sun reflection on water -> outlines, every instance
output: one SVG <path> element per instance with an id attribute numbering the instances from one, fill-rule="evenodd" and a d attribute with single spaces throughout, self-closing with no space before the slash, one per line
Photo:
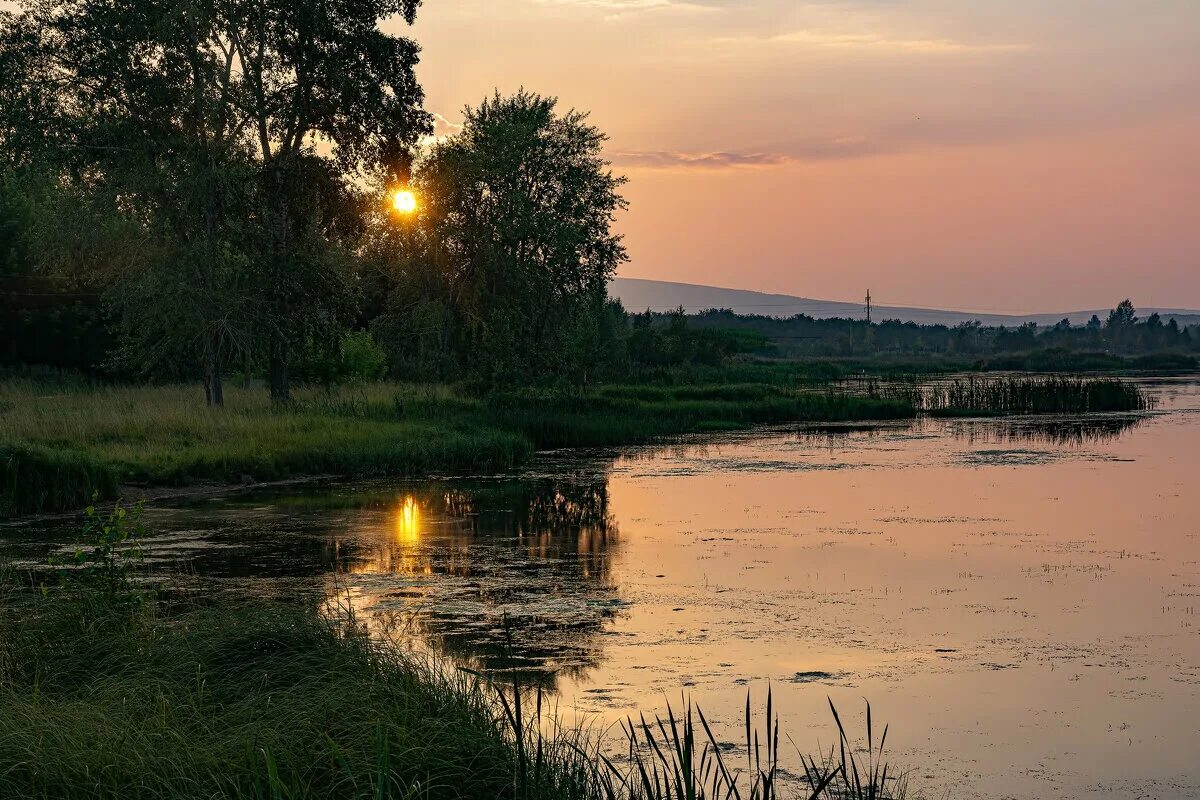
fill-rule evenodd
<path id="1" fill-rule="evenodd" d="M 421 509 L 412 495 L 407 495 L 396 513 L 395 528 L 398 540 L 403 543 L 415 543 L 420 540 L 421 526 Z"/>

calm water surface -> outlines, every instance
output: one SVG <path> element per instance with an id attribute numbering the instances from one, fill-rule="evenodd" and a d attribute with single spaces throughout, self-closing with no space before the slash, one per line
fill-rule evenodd
<path id="1" fill-rule="evenodd" d="M 532 678 L 559 692 L 559 712 L 613 721 L 636 709 L 657 711 L 687 692 L 735 743 L 747 690 L 763 696 L 769 681 L 791 738 L 806 751 L 832 740 L 826 697 L 848 713 L 869 699 L 878 718 L 890 721 L 889 749 L 926 797 L 1200 797 L 1200 384 L 1182 379 L 1146 382 L 1162 403 L 1153 415 L 1092 418 L 924 421 L 916 424 L 775 430 L 618 451 L 547 454 L 523 476 L 321 486 L 259 492 L 150 511 L 152 561 L 237 591 L 284 593 L 312 589 L 350 599 L 376 629 L 481 670 L 517 664 Z M 67 536 L 59 522 L 0 527 L 3 556 L 40 561 Z M 514 645 L 507 649 L 502 619 L 508 619 Z"/>

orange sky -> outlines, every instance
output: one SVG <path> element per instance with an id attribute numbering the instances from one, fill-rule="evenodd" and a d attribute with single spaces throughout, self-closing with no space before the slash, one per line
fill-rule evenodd
<path id="1" fill-rule="evenodd" d="M 1177 0 L 701 0 L 428 0 L 410 34 L 425 47 L 420 73 L 430 110 L 442 115 L 451 131 L 464 104 L 523 85 L 585 110 L 611 136 L 609 156 L 629 179 L 630 210 L 620 221 L 632 259 L 621 275 L 794 293 L 830 299 L 859 299 L 869 286 L 877 303 L 951 306 L 986 311 L 1047 311 L 1110 305 L 1129 294 L 1139 306 L 1200 306 L 1200 1 Z"/>

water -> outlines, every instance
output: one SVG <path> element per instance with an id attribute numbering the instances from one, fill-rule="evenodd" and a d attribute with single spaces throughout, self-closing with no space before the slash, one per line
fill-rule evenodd
<path id="1" fill-rule="evenodd" d="M 151 562 L 159 569 L 183 568 L 206 586 L 267 593 L 317 592 L 351 601 L 379 633 L 481 670 L 517 665 L 528 678 L 558 692 L 560 714 L 610 722 L 634 710 L 659 711 L 686 692 L 703 707 L 721 736 L 737 743 L 747 690 L 762 700 L 769 681 L 786 730 L 806 752 L 832 741 L 827 696 L 861 729 L 861 702 L 870 699 L 876 719 L 890 721 L 889 750 L 924 797 L 1200 797 L 1200 385 L 1188 380 L 1147 382 L 1162 404 L 1152 415 L 1065 419 L 957 420 L 888 425 L 781 429 L 620 451 L 549 453 L 523 476 L 295 487 L 156 508 L 149 513 Z M 4 557 L 36 563 L 65 540 L 61 521 L 0 528 Z"/>

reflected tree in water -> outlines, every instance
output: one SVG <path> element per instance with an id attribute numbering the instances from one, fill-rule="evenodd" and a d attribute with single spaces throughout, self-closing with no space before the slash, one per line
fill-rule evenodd
<path id="1" fill-rule="evenodd" d="M 387 536 L 356 535 L 338 546 L 343 555 L 352 546 L 355 555 L 339 560 L 337 585 L 380 634 L 420 639 L 461 664 L 483 672 L 518 669 L 529 683 L 550 687 L 559 673 L 578 675 L 597 662 L 601 629 L 622 605 L 609 578 L 610 554 L 617 541 L 617 529 L 609 512 L 606 477 L 480 482 L 412 488 L 389 512 L 393 521 Z"/>

